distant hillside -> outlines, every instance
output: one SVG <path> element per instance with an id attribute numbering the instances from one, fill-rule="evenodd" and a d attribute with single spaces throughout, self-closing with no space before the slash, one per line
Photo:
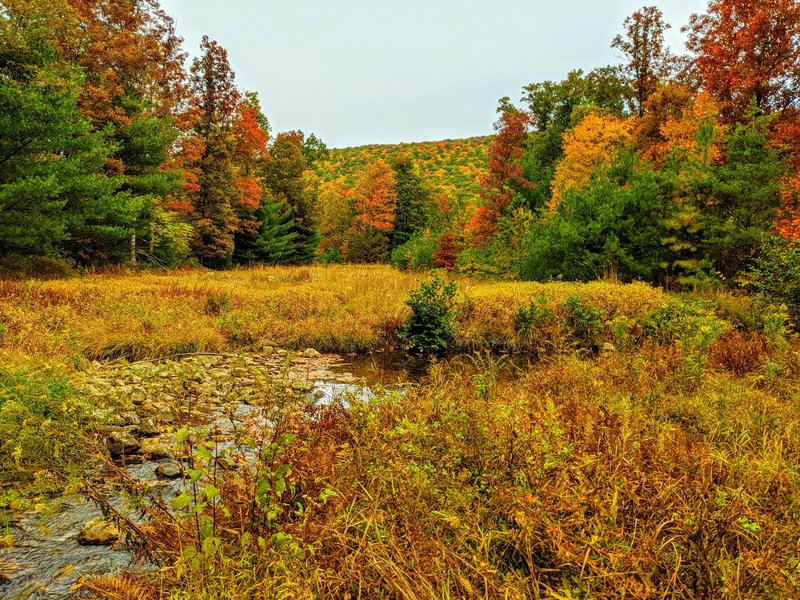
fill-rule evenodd
<path id="1" fill-rule="evenodd" d="M 389 162 L 394 157 L 406 153 L 414 159 L 421 175 L 429 184 L 434 192 L 446 192 L 453 198 L 462 198 L 476 195 L 480 178 L 487 170 L 487 151 L 492 139 L 491 135 L 464 139 L 389 145 L 373 145 L 331 150 L 328 159 L 317 163 L 315 170 L 324 182 L 342 177 L 347 187 L 352 187 L 366 167 L 379 159 Z"/>

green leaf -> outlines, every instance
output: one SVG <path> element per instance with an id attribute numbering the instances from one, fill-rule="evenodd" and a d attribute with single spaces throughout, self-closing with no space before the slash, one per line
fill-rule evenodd
<path id="1" fill-rule="evenodd" d="M 171 502 L 172 507 L 176 510 L 182 509 L 192 503 L 193 499 L 190 495 L 186 493 L 182 493 L 182 494 L 172 499 Z"/>

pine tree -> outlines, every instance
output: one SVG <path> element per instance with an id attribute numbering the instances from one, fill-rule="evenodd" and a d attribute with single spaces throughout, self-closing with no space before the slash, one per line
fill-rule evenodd
<path id="1" fill-rule="evenodd" d="M 429 224 L 433 201 L 431 192 L 417 172 L 413 161 L 407 156 L 398 156 L 391 165 L 394 172 L 396 183 L 395 187 L 397 199 L 391 242 L 392 249 L 404 244 L 417 232 L 426 228 Z"/>
<path id="2" fill-rule="evenodd" d="M 313 218 L 314 194 L 307 186 L 304 176 L 306 164 L 302 151 L 302 138 L 298 132 L 279 133 L 270 149 L 270 158 L 265 167 L 265 182 L 273 197 L 284 203 L 291 209 L 294 221 L 292 230 L 295 234 L 292 261 L 300 264 L 306 264 L 313 260 L 320 236 Z"/>
<path id="3" fill-rule="evenodd" d="M 233 260 L 241 264 L 257 263 L 274 265 L 279 264 L 290 264 L 293 259 L 297 234 L 294 229 L 295 225 L 290 208 L 282 201 L 273 198 L 265 192 L 261 205 L 255 216 L 260 224 L 257 233 L 244 232 L 237 234 L 235 241 L 236 248 Z"/>

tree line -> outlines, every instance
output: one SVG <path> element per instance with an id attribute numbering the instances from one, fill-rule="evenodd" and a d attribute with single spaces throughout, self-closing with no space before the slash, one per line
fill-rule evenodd
<path id="1" fill-rule="evenodd" d="M 249 263 L 390 262 L 401 268 L 438 268 L 529 279 L 585 280 L 608 274 L 670 285 L 735 279 L 774 235 L 795 244 L 800 238 L 800 4 L 795 0 L 711 0 L 705 13 L 693 15 L 685 27 L 686 51 L 677 55 L 664 43 L 668 25 L 657 7 L 644 7 L 630 16 L 611 43 L 623 62 L 589 71 L 573 70 L 563 80 L 534 83 L 523 88 L 519 103 L 502 98 L 485 168 L 469 192 L 435 189 L 408 152 L 364 165 L 357 177 L 328 180 L 319 173 L 330 164 L 329 150 L 318 137 L 297 132 L 272 134 L 258 95 L 238 89 L 224 47 L 204 37 L 197 59 L 188 62 L 173 22 L 153 0 L 10 0 L 0 4 L 0 247 L 2 254 L 62 256 L 81 264 L 134 262 L 170 266 L 192 261 L 214 269 Z M 462 165 L 474 177 L 474 166 Z"/>

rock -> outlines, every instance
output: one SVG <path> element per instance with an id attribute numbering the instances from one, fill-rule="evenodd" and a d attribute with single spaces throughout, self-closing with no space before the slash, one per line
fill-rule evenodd
<path id="1" fill-rule="evenodd" d="M 123 413 L 119 416 L 124 426 L 140 425 L 140 420 L 138 414 L 131 412 Z"/>
<path id="2" fill-rule="evenodd" d="M 175 417 L 172 411 L 166 410 L 160 410 L 157 415 L 159 421 L 165 424 L 170 425 L 175 423 Z"/>
<path id="3" fill-rule="evenodd" d="M 141 390 L 133 390 L 130 396 L 131 401 L 135 404 L 139 404 L 143 403 L 146 397 L 145 392 Z"/>
<path id="4" fill-rule="evenodd" d="M 169 442 L 161 438 L 146 438 L 141 440 L 140 447 L 140 453 L 148 455 L 155 459 L 164 458 L 170 458 L 172 455 L 172 448 Z"/>
<path id="5" fill-rule="evenodd" d="M 312 348 L 308 348 L 300 354 L 304 357 L 307 358 L 321 358 L 322 356 L 323 355 L 316 350 Z"/>
<path id="6" fill-rule="evenodd" d="M 266 355 L 270 355 L 274 353 L 274 348 L 271 346 L 265 346 L 263 350 L 264 354 Z"/>
<path id="7" fill-rule="evenodd" d="M 607 342 L 603 344 L 603 351 L 606 352 L 616 352 L 617 350 L 616 346 L 611 343 Z"/>
<path id="8" fill-rule="evenodd" d="M 289 352 L 288 351 L 283 349 L 278 349 L 277 352 L 278 356 L 283 357 L 284 357 L 288 356 Z"/>
<path id="9" fill-rule="evenodd" d="M 325 392 L 319 389 L 314 392 L 313 396 L 315 400 L 319 400 L 325 397 Z"/>
<path id="10" fill-rule="evenodd" d="M 177 462 L 169 461 L 169 462 L 161 464 L 156 468 L 156 476 L 160 479 L 176 479 L 181 477 L 183 473 L 181 467 Z"/>
<path id="11" fill-rule="evenodd" d="M 154 437 L 160 435 L 160 430 L 156 424 L 153 419 L 149 418 L 142 421 L 139 425 L 139 434 L 144 437 Z"/>
<path id="12" fill-rule="evenodd" d="M 91 520 L 85 524 L 79 533 L 77 540 L 80 545 L 109 545 L 116 541 L 120 538 L 120 532 L 114 523 L 104 517 L 98 517 Z"/>
<path id="13" fill-rule="evenodd" d="M 125 455 L 134 454 L 139 451 L 140 445 L 136 437 L 128 431 L 124 430 L 116 430 L 110 432 L 106 440 L 107 446 L 112 457 L 119 457 Z"/>

